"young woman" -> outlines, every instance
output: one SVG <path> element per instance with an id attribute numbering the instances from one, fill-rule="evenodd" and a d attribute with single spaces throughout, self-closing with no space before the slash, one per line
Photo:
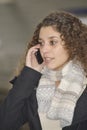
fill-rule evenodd
<path id="1" fill-rule="evenodd" d="M 0 128 L 3 130 L 18 130 L 24 123 L 29 122 L 30 130 L 58 130 L 58 123 L 60 120 L 60 126 L 62 130 L 87 130 L 87 109 L 86 111 L 87 103 L 87 90 L 86 86 L 87 82 L 86 78 L 87 74 L 87 26 L 82 23 L 77 17 L 69 13 L 65 12 L 53 12 L 44 18 L 40 24 L 37 27 L 35 31 L 31 42 L 29 42 L 26 52 L 23 64 L 17 75 L 11 82 L 13 84 L 13 88 L 9 91 L 8 95 L 5 100 L 1 105 L 0 112 Z M 41 64 L 38 63 L 37 56 L 38 49 L 39 49 L 43 60 Z"/>

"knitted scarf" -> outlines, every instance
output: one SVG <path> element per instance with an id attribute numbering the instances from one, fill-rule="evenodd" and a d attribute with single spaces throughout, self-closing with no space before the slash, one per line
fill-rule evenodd
<path id="1" fill-rule="evenodd" d="M 77 101 L 81 95 L 84 90 L 86 86 L 86 83 L 84 82 L 86 79 L 84 71 L 79 63 L 73 63 L 73 61 L 69 61 L 64 67 L 62 70 L 58 71 L 54 71 L 50 70 L 45 67 L 42 72 L 42 76 L 40 80 L 39 85 L 37 89 L 37 94 L 38 106 L 39 112 L 47 114 L 46 115 L 46 117 L 52 120 L 60 120 L 60 123 L 61 127 L 65 127 L 66 126 L 71 125 L 73 117 L 74 111 L 76 104 Z M 56 80 L 60 81 L 60 83 L 57 88 L 55 85 L 55 81 L 58 81 Z M 47 90 L 49 89 L 50 91 Z"/>

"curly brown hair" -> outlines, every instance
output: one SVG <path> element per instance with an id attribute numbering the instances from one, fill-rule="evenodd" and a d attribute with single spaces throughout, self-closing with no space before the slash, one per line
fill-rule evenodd
<path id="1" fill-rule="evenodd" d="M 80 62 L 82 65 L 86 73 L 87 73 L 87 25 L 84 24 L 80 21 L 81 20 L 72 14 L 68 12 L 62 11 L 56 11 L 51 13 L 43 19 L 42 22 L 37 25 L 36 29 L 32 38 L 31 42 L 29 42 L 27 48 L 25 56 L 26 58 L 26 55 L 29 49 L 30 48 L 35 45 L 38 44 L 39 34 L 40 30 L 42 27 L 46 27 L 50 26 L 54 29 L 61 34 L 61 39 L 65 41 L 65 45 L 64 45 L 65 47 L 68 51 L 71 59 L 76 58 L 76 60 L 80 61 Z M 24 61 L 21 68 L 22 69 L 25 64 L 25 59 L 24 57 Z"/>

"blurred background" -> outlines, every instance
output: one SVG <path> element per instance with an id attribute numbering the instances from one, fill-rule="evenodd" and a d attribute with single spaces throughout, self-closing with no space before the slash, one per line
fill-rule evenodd
<path id="1" fill-rule="evenodd" d="M 4 99 L 8 92 L 11 87 L 10 83 L 9 82 L 13 77 L 15 69 L 16 68 L 21 57 L 24 53 L 24 51 L 26 47 L 28 41 L 31 40 L 34 30 L 37 24 L 48 14 L 52 11 L 57 10 L 66 10 L 73 13 L 79 17 L 86 25 L 87 23 L 87 0 L 0 0 L 0 102 Z M 28 128 L 25 129 L 28 130 Z"/>

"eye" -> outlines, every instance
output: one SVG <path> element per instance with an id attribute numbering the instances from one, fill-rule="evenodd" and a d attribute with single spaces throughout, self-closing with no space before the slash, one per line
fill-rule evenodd
<path id="1" fill-rule="evenodd" d="M 39 46 L 43 46 L 44 44 L 44 42 L 43 41 L 39 41 L 37 42 L 41 45 Z"/>
<path id="2" fill-rule="evenodd" d="M 55 40 L 51 40 L 50 43 L 50 45 L 55 45 L 59 42 Z"/>

